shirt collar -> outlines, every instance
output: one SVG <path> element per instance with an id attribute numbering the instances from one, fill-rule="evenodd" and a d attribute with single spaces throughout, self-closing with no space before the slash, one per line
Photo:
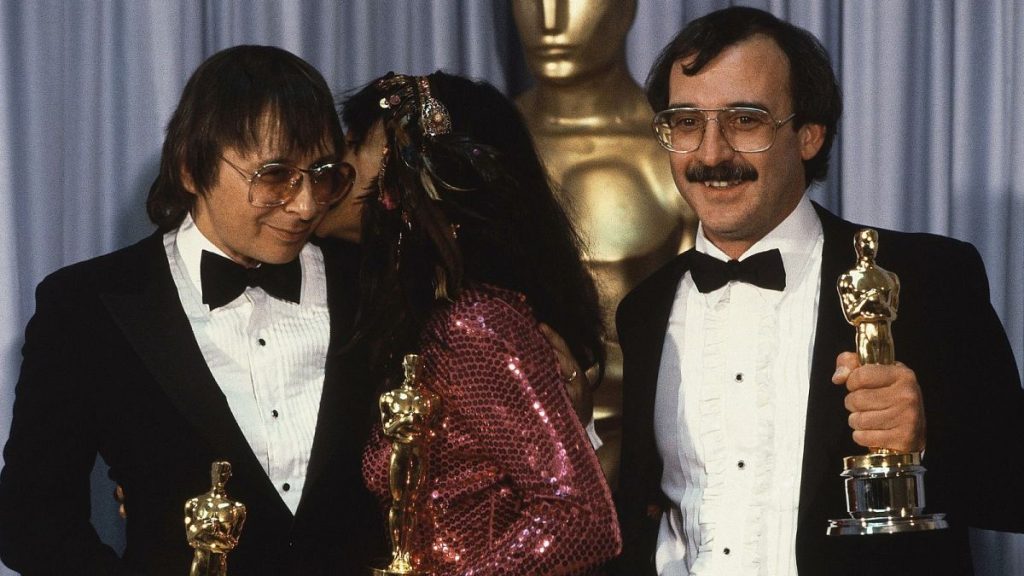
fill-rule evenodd
<path id="1" fill-rule="evenodd" d="M 796 207 L 783 221 L 762 238 L 753 244 L 738 260 L 742 260 L 751 255 L 773 249 L 779 249 L 787 275 L 787 292 L 803 274 L 823 233 L 821 223 L 811 201 L 805 193 Z M 696 250 L 725 261 L 732 259 L 704 236 L 703 225 L 699 223 L 694 246 Z"/>
<path id="2" fill-rule="evenodd" d="M 177 232 L 176 243 L 179 255 L 190 280 L 200 294 L 202 293 L 201 282 L 201 257 L 203 251 L 208 251 L 226 258 L 230 258 L 227 254 L 211 242 L 199 229 L 190 213 L 187 213 Z"/>
<path id="3" fill-rule="evenodd" d="M 185 274 L 201 297 L 202 292 L 201 281 L 201 259 L 203 251 L 208 251 L 224 257 L 229 258 L 224 252 L 215 245 L 199 230 L 191 214 L 187 214 L 177 230 L 167 233 L 174 235 L 174 248 L 177 252 L 176 260 L 180 263 L 179 270 L 183 269 Z M 319 247 L 307 241 L 298 256 L 302 272 L 302 283 L 300 305 L 307 309 L 328 307 L 326 272 L 323 255 Z"/>

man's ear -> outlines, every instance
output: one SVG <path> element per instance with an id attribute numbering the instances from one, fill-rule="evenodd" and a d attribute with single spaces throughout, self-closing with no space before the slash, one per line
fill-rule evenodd
<path id="1" fill-rule="evenodd" d="M 809 123 L 802 126 L 799 130 L 798 137 L 800 141 L 801 153 L 801 158 L 805 161 L 809 160 L 815 156 L 819 151 L 823 144 L 826 132 L 825 125 Z"/>
<path id="2" fill-rule="evenodd" d="M 179 168 L 179 176 L 185 190 L 194 195 L 198 195 L 195 185 L 190 172 L 184 165 Z"/>

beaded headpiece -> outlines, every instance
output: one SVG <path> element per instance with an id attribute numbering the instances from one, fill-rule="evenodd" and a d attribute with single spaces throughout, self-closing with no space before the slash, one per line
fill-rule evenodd
<path id="1" fill-rule="evenodd" d="M 386 142 L 382 157 L 378 181 L 380 202 L 386 209 L 393 209 L 415 199 L 405 197 L 418 183 L 429 199 L 436 201 L 442 200 L 439 188 L 461 192 L 469 192 L 477 189 L 483 183 L 497 179 L 501 171 L 495 152 L 491 147 L 477 143 L 466 135 L 453 134 L 451 117 L 446 106 L 432 94 L 429 76 L 409 76 L 390 73 L 376 82 L 375 88 L 381 95 L 379 106 L 386 111 L 384 122 Z M 396 170 L 417 172 L 417 178 L 408 178 L 413 174 L 397 175 Z M 407 210 L 415 205 L 404 206 Z"/>
<path id="2" fill-rule="evenodd" d="M 465 194 L 475 195 L 478 191 L 500 181 L 510 181 L 510 176 L 500 161 L 497 150 L 474 139 L 467 133 L 454 132 L 452 119 L 448 109 L 432 92 L 430 77 L 389 74 L 376 81 L 374 87 L 380 96 L 378 104 L 384 112 L 382 119 L 385 141 L 377 180 L 379 205 L 384 209 L 385 218 L 398 218 L 398 240 L 395 246 L 394 262 L 397 270 L 401 268 L 404 237 L 410 235 L 430 241 L 440 262 L 433 269 L 435 299 L 449 299 L 448 285 L 461 283 L 461 257 L 452 241 L 458 238 L 460 225 L 469 219 L 481 217 L 468 206 L 473 203 Z M 427 207 L 425 203 L 437 203 L 444 213 Z"/>

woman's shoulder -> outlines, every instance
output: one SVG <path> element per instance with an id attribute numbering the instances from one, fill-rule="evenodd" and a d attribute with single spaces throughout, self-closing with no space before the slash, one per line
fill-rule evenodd
<path id="1" fill-rule="evenodd" d="M 506 310 L 533 318 L 533 312 L 524 293 L 488 284 L 478 283 L 466 287 L 452 305 L 452 309 L 457 312 L 461 312 L 467 309 L 476 310 Z"/>
<path id="2" fill-rule="evenodd" d="M 524 335 L 536 330 L 538 322 L 524 294 L 515 291 L 487 284 L 475 284 L 465 288 L 453 302 L 438 309 L 428 324 L 428 331 L 438 334 L 470 333 L 486 337 L 507 338 Z"/>

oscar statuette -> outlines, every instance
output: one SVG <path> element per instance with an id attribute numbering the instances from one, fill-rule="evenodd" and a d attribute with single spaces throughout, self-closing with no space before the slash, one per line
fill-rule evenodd
<path id="1" fill-rule="evenodd" d="M 431 435 L 431 426 L 440 402 L 439 398 L 419 383 L 420 356 L 408 353 L 403 359 L 404 379 L 401 387 L 381 394 L 379 405 L 384 435 L 391 440 L 391 452 L 389 470 L 389 482 L 392 501 L 388 516 L 388 526 L 391 543 L 391 561 L 385 568 L 370 568 L 372 576 L 396 576 L 400 575 L 427 576 L 431 573 L 424 556 L 415 549 L 415 533 L 423 487 L 427 472 L 427 448 Z"/>
<path id="2" fill-rule="evenodd" d="M 229 499 L 224 487 L 231 475 L 231 464 L 225 461 L 214 461 L 211 466 L 211 490 L 199 496 L 189 499 L 185 504 L 185 524 L 188 543 L 195 550 L 189 576 L 227 576 L 227 554 L 237 546 L 246 516 L 245 504 Z"/>
<path id="3" fill-rule="evenodd" d="M 637 0 L 570 0 L 522 1 L 510 2 L 526 64 L 536 82 L 516 99 L 559 198 L 565 203 L 576 227 L 587 240 L 584 262 L 595 281 L 606 330 L 603 339 L 606 356 L 605 372 L 599 386 L 594 377 L 592 416 L 587 401 L 573 400 L 584 422 L 592 418 L 602 445 L 596 452 L 613 493 L 618 483 L 622 428 L 622 354 L 614 322 L 619 301 L 637 284 L 682 251 L 692 246 L 697 228 L 696 215 L 677 190 L 665 151 L 652 134 L 653 111 L 642 88 L 630 73 L 626 55 L 627 38 L 638 9 Z"/>
<path id="4" fill-rule="evenodd" d="M 943 529 L 948 527 L 943 514 L 925 514 L 924 467 L 920 465 L 920 453 L 901 453 L 882 448 L 871 448 L 866 455 L 844 457 L 843 475 L 845 479 L 847 507 L 850 518 L 829 521 L 827 535 L 872 535 Z M 876 265 L 875 260 L 878 248 L 877 231 L 863 228 L 853 238 L 858 261 L 853 268 L 840 276 L 837 286 L 844 314 L 848 322 L 855 327 L 855 344 L 861 364 L 895 364 L 891 323 L 896 319 L 900 287 L 897 275 Z"/>

